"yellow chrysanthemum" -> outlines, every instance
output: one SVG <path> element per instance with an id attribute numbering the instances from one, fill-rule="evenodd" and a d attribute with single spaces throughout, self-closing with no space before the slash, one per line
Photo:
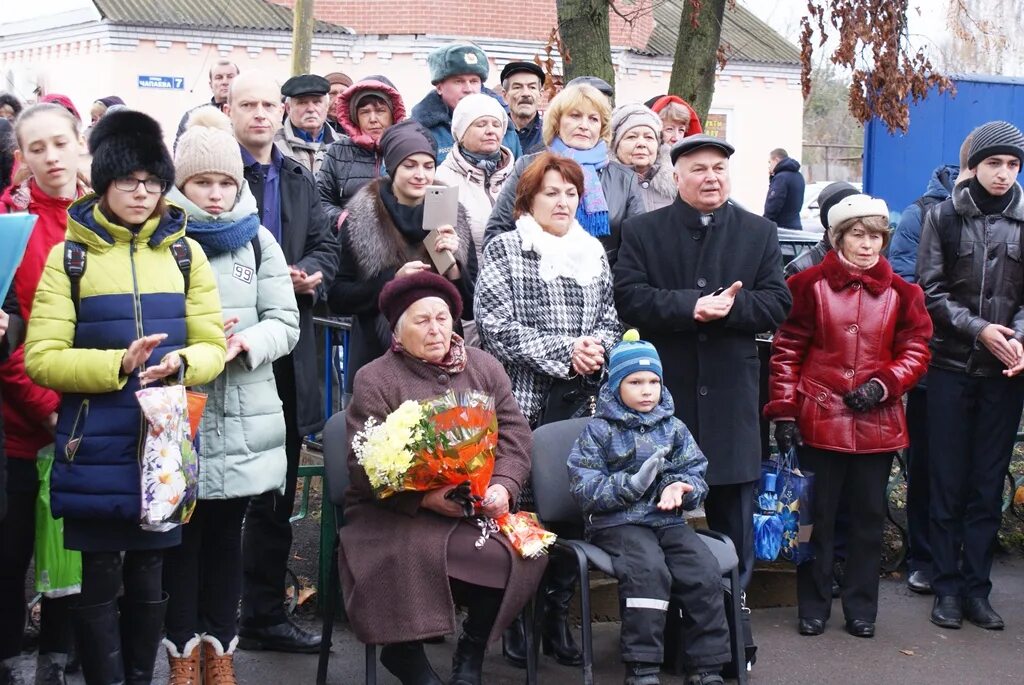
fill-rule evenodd
<path id="1" fill-rule="evenodd" d="M 382 424 L 372 417 L 367 420 L 363 430 L 353 438 L 353 449 L 356 453 L 358 462 L 362 465 L 372 486 L 378 488 L 388 487 L 397 488 L 401 483 L 403 477 L 412 464 L 414 456 L 411 446 L 416 443 L 422 433 L 423 410 L 419 403 L 411 400 L 403 403 L 388 415 Z"/>

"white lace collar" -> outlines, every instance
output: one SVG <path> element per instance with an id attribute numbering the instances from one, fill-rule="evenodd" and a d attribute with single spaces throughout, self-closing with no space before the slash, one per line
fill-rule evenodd
<path id="1" fill-rule="evenodd" d="M 605 267 L 605 251 L 603 245 L 594 237 L 590 235 L 574 220 L 568 231 L 562 236 L 556 236 L 543 230 L 532 216 L 524 214 L 516 222 L 524 252 L 533 252 L 540 258 L 538 271 L 541 279 L 549 283 L 560 277 L 569 278 L 584 286 L 589 285 L 600 276 Z"/>

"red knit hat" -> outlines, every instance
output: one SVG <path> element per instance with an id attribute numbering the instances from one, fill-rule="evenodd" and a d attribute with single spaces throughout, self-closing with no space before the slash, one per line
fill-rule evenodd
<path id="1" fill-rule="evenodd" d="M 690 114 L 690 121 L 685 136 L 689 136 L 703 133 L 700 119 L 693 107 L 687 102 L 678 96 L 672 95 L 666 95 L 658 98 L 649 106 L 654 112 L 659 113 L 670 103 L 678 104 L 689 110 Z"/>
<path id="2" fill-rule="evenodd" d="M 59 105 L 63 107 L 67 110 L 77 119 L 81 122 L 81 117 L 74 105 L 68 97 L 64 95 L 55 93 L 51 93 L 41 97 L 39 101 L 41 103 L 51 103 Z"/>
<path id="3" fill-rule="evenodd" d="M 402 315 L 414 302 L 427 297 L 437 297 L 447 301 L 453 320 L 459 320 L 463 307 L 462 299 L 456 287 L 447 279 L 431 271 L 421 271 L 407 276 L 396 277 L 385 285 L 379 296 L 379 309 L 387 319 L 392 330 Z"/>

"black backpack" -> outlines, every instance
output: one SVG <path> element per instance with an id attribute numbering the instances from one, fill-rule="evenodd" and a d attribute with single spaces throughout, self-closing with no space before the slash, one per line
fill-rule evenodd
<path id="1" fill-rule="evenodd" d="M 80 283 L 85 270 L 87 250 L 85 244 L 65 239 L 64 250 L 64 269 L 70 280 L 70 292 L 77 318 L 79 314 L 80 294 Z M 186 298 L 190 287 L 191 247 L 183 236 L 171 244 L 170 249 L 181 272 L 184 280 L 184 290 Z M 253 249 L 255 260 L 255 273 L 258 275 L 262 259 L 262 249 L 258 234 L 250 240 Z"/>
<path id="2" fill-rule="evenodd" d="M 85 271 L 87 260 L 87 249 L 85 244 L 70 240 L 64 240 L 64 270 L 70 280 L 70 293 L 77 319 L 79 315 L 81 279 Z M 190 287 L 190 273 L 192 261 L 191 248 L 185 238 L 183 237 L 176 240 L 171 244 L 170 249 L 184 280 L 184 290 L 186 297 Z"/>

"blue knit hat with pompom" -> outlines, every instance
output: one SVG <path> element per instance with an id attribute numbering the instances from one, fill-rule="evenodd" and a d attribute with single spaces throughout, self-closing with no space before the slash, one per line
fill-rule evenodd
<path id="1" fill-rule="evenodd" d="M 631 329 L 624 334 L 622 341 L 611 350 L 608 368 L 609 373 L 608 382 L 613 392 L 617 392 L 623 379 L 633 373 L 641 371 L 649 371 L 656 374 L 659 378 L 663 380 L 663 370 L 659 354 L 653 345 L 648 342 L 640 340 L 638 331 Z"/>

